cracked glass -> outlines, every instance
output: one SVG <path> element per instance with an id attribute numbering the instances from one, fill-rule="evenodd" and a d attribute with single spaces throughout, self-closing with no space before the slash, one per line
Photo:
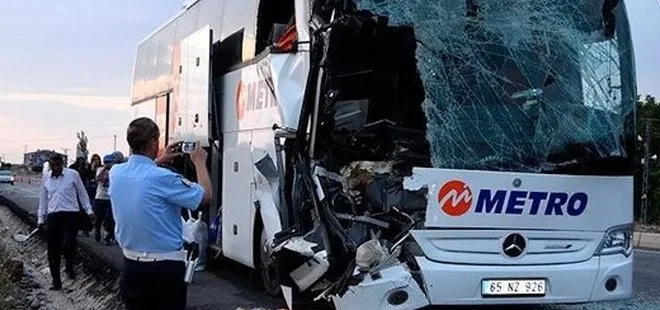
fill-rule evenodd
<path id="1" fill-rule="evenodd" d="M 390 18 L 390 25 L 413 25 L 419 42 L 417 52 L 418 66 L 426 91 L 424 107 L 427 118 L 427 138 L 431 146 L 433 167 L 441 168 L 543 172 L 585 173 L 583 167 L 595 167 L 589 173 L 606 174 L 631 158 L 634 145 L 634 111 L 636 95 L 628 20 L 623 1 L 594 0 L 359 0 L 359 7 Z"/>

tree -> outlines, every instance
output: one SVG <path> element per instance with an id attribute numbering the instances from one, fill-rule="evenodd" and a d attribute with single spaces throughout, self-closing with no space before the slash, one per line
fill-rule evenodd
<path id="1" fill-rule="evenodd" d="M 84 157 L 86 161 L 88 158 L 88 154 L 89 152 L 87 148 L 88 139 L 84 132 L 85 131 L 79 131 L 81 132 L 77 133 L 77 137 L 79 141 L 76 148 L 76 158 Z"/>
<path id="2" fill-rule="evenodd" d="M 637 107 L 637 117 L 636 128 L 638 136 L 642 138 L 643 141 L 637 141 L 638 144 L 635 162 L 638 163 L 635 173 L 635 215 L 638 219 L 641 215 L 641 205 L 642 187 L 643 170 L 642 159 L 644 158 L 644 140 L 649 138 L 650 146 L 649 154 L 656 154 L 660 155 L 660 105 L 654 96 L 648 95 L 644 99 L 638 98 Z M 649 185 L 648 196 L 649 202 L 647 215 L 649 223 L 660 223 L 660 161 L 649 162 Z M 651 126 L 651 131 L 650 138 L 645 136 L 647 123 Z"/>

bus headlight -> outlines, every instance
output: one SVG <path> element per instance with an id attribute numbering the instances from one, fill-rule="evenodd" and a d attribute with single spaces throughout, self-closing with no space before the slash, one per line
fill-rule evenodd
<path id="1" fill-rule="evenodd" d="M 626 225 L 618 226 L 609 229 L 606 233 L 595 255 L 603 255 L 622 254 L 627 257 L 631 255 L 633 251 L 633 227 L 631 223 Z"/>

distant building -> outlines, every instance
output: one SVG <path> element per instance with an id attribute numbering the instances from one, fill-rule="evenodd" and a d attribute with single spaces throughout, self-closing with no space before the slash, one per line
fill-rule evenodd
<path id="1" fill-rule="evenodd" d="M 37 150 L 37 151 L 24 154 L 24 165 L 28 166 L 34 171 L 40 171 L 43 167 L 45 162 L 47 162 L 50 157 L 54 154 L 58 154 L 62 156 L 65 164 L 67 161 L 67 155 L 62 154 L 51 150 Z"/>

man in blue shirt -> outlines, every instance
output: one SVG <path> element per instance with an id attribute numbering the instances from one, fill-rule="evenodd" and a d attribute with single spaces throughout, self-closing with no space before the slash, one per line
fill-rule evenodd
<path id="1" fill-rule="evenodd" d="M 203 149 L 197 147 L 189 156 L 194 165 L 199 183 L 191 182 L 180 175 L 157 165 L 170 163 L 182 153 L 176 153 L 177 145 L 167 146 L 161 156 L 157 158 L 159 146 L 159 130 L 157 124 L 149 118 L 138 118 L 130 123 L 127 132 L 127 140 L 132 152 L 127 162 L 112 167 L 109 176 L 109 194 L 116 226 L 116 239 L 122 249 L 125 258 L 121 277 L 122 297 L 127 309 L 185 309 L 187 292 L 184 280 L 185 270 L 185 254 L 183 248 L 181 208 L 194 210 L 211 200 L 211 184 L 209 174 L 206 166 L 207 154 Z"/>

